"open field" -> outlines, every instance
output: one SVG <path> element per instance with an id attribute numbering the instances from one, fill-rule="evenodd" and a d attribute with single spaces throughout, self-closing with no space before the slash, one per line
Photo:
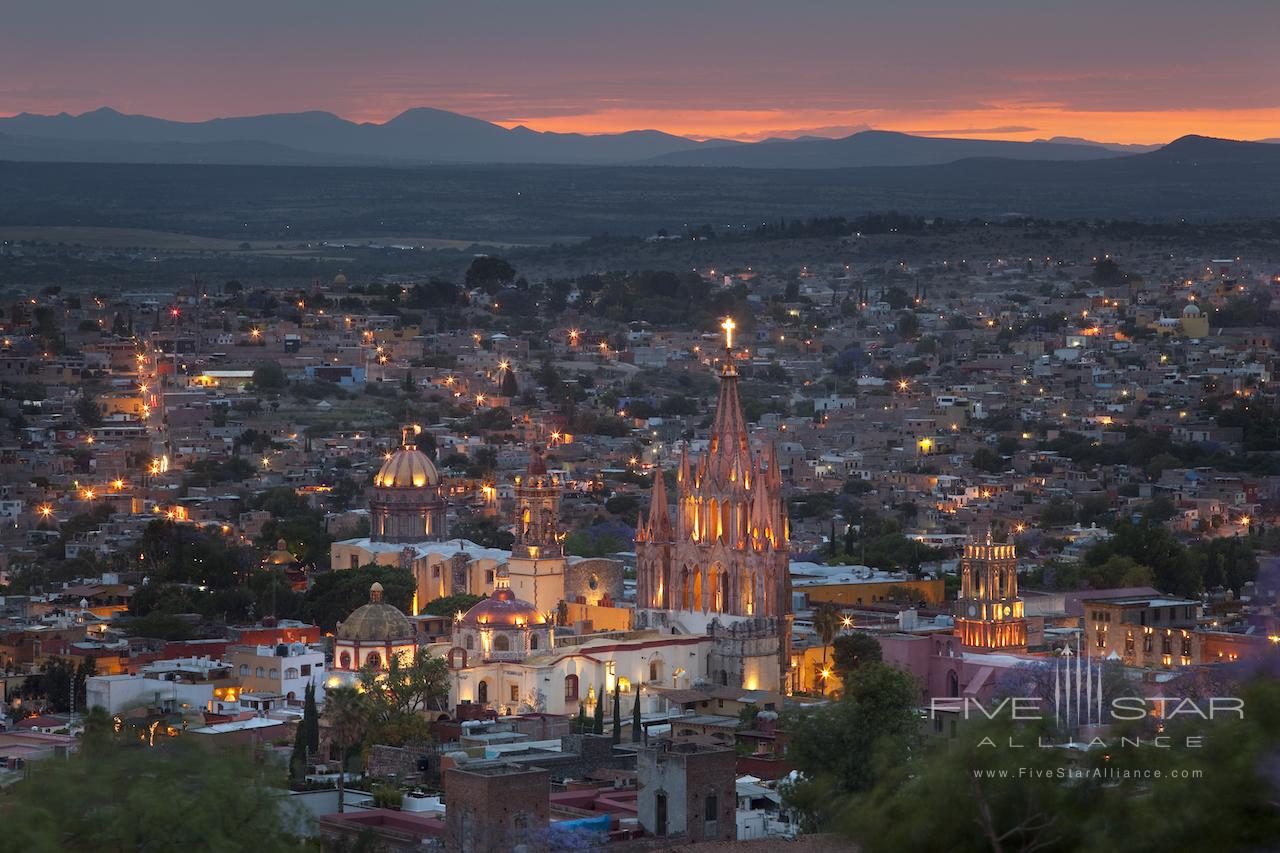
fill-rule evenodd
<path id="1" fill-rule="evenodd" d="M 426 236 L 383 235 L 375 236 L 314 238 L 307 241 L 317 245 L 283 244 L 275 241 L 253 240 L 246 241 L 146 229 L 88 226 L 41 225 L 0 227 L 0 242 L 33 242 L 116 249 L 148 249 L 167 252 L 198 251 L 254 253 L 277 255 L 307 255 L 322 252 L 327 254 L 349 247 L 378 246 L 427 250 L 444 249 L 464 250 L 476 244 L 474 240 L 444 239 Z M 493 245 L 498 248 L 511 248 L 528 246 L 533 244 L 498 243 Z"/>

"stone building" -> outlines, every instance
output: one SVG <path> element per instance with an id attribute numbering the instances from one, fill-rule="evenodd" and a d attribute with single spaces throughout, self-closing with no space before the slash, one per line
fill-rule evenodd
<path id="1" fill-rule="evenodd" d="M 990 651 L 1025 651 L 1027 646 L 1027 627 L 1023 600 L 1018 593 L 1017 563 L 1016 548 L 1013 544 L 995 543 L 989 528 L 984 541 L 966 543 L 961 563 L 961 589 L 955 605 L 956 632 L 966 648 Z"/>
<path id="2" fill-rule="evenodd" d="M 464 853 L 486 853 L 519 849 L 520 844 L 547 827 L 550 815 L 550 775 L 547 770 L 515 764 L 476 767 L 458 766 L 445 771 L 444 784 L 448 805 L 446 811 L 446 837 L 448 849 Z"/>
<path id="3" fill-rule="evenodd" d="M 344 621 L 338 623 L 335 634 L 333 667 L 336 674 L 345 672 L 349 677 L 367 664 L 385 670 L 392 656 L 399 656 L 404 663 L 410 661 L 417 650 L 415 629 L 406 616 L 394 606 L 383 601 L 383 586 L 376 582 L 370 588 L 370 602 L 358 608 Z"/>
<path id="4" fill-rule="evenodd" d="M 446 506 L 439 473 L 427 455 L 408 443 L 412 430 L 406 429 L 402 447 L 390 454 L 375 476 L 373 495 L 370 502 L 370 539 L 375 542 L 406 543 L 445 539 Z"/>
<path id="5" fill-rule="evenodd" d="M 753 454 L 742 412 L 732 342 L 732 320 L 725 320 L 726 342 L 718 403 L 708 452 L 692 464 L 686 451 L 680 461 L 674 515 L 668 505 L 662 471 L 656 472 L 648 517 L 639 522 L 636 538 L 637 570 L 637 625 L 667 629 L 679 626 L 685 633 L 717 633 L 709 675 L 724 684 L 744 685 L 752 689 L 777 689 L 784 683 L 789 660 L 791 589 L 789 566 L 789 528 L 776 449 L 770 444 L 763 460 Z"/>
<path id="6" fill-rule="evenodd" d="M 654 746 L 641 748 L 637 756 L 638 816 L 642 828 L 656 837 L 682 837 L 691 842 L 706 841 L 732 841 L 736 839 L 735 753 L 733 749 L 706 745 L 691 741 L 662 741 Z"/>

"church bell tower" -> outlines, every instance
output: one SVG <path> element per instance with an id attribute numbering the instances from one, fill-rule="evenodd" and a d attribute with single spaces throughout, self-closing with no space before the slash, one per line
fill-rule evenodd
<path id="1" fill-rule="evenodd" d="M 1023 601 L 1018 594 L 1016 547 L 1011 544 L 994 542 L 989 527 L 983 541 L 966 543 L 961 563 L 961 591 L 955 607 L 956 632 L 965 647 L 976 650 L 997 651 L 1025 651 L 1027 644 L 1027 630 Z"/>

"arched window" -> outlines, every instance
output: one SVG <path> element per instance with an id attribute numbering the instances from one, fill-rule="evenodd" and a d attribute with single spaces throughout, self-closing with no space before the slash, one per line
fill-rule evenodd
<path id="1" fill-rule="evenodd" d="M 239 668 L 239 675 L 243 677 L 248 676 L 249 672 L 249 666 L 246 664 L 241 664 Z"/>
<path id="2" fill-rule="evenodd" d="M 341 653 L 339 660 L 340 668 L 345 669 L 350 669 L 351 665 L 351 654 L 345 651 Z"/>
<path id="3" fill-rule="evenodd" d="M 477 690 L 477 700 L 479 704 L 484 705 L 488 703 L 488 682 L 482 680 L 479 684 Z"/>
<path id="4" fill-rule="evenodd" d="M 538 650 L 538 637 L 536 633 L 530 635 L 530 650 Z"/>
<path id="5" fill-rule="evenodd" d="M 268 677 L 274 680 L 279 678 L 279 669 L 274 667 L 269 670 Z"/>
<path id="6" fill-rule="evenodd" d="M 493 646 L 494 651 L 510 651 L 510 638 L 504 633 L 499 633 L 494 637 Z"/>
<path id="7" fill-rule="evenodd" d="M 468 633 L 464 639 L 464 648 L 468 650 L 474 650 L 474 639 L 473 635 Z"/>
<path id="8" fill-rule="evenodd" d="M 631 689 L 631 683 L 629 679 L 625 677 L 620 677 L 618 680 L 618 689 L 620 693 L 629 693 Z"/>
<path id="9" fill-rule="evenodd" d="M 661 681 L 661 662 L 656 660 L 650 662 L 649 667 L 649 681 L 655 683 Z"/>
<path id="10" fill-rule="evenodd" d="M 365 664 L 376 668 L 381 667 L 382 663 L 381 656 L 376 652 L 372 652 L 365 658 Z"/>
<path id="11" fill-rule="evenodd" d="M 569 674 L 564 679 L 564 695 L 565 701 L 577 701 L 579 694 L 579 680 L 577 674 Z"/>
<path id="12" fill-rule="evenodd" d="M 948 672 L 948 696 L 954 698 L 959 696 L 959 690 L 958 677 L 956 672 L 953 670 Z"/>
<path id="13" fill-rule="evenodd" d="M 260 666 L 255 668 L 255 677 L 261 678 L 264 677 L 264 668 Z"/>
<path id="14" fill-rule="evenodd" d="M 291 667 L 285 670 L 285 679 L 295 679 L 299 677 L 299 671 L 295 668 Z"/>

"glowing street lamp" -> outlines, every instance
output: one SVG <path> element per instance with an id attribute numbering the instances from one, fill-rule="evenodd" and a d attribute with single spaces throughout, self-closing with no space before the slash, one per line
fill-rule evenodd
<path id="1" fill-rule="evenodd" d="M 46 519 L 52 515 L 53 511 L 52 507 L 47 504 L 39 506 L 38 511 L 41 516 Z"/>

